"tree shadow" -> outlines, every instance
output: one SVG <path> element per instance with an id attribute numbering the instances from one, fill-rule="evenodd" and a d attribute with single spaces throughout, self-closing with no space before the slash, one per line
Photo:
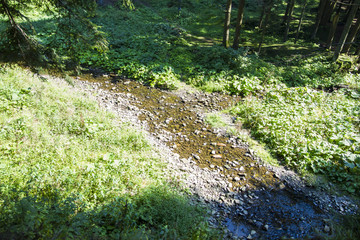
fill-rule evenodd
<path id="1" fill-rule="evenodd" d="M 113 199 L 108 199 L 104 202 L 91 206 L 78 195 L 71 197 L 63 197 L 61 191 L 51 190 L 51 193 L 45 191 L 50 189 L 37 189 L 47 195 L 42 196 L 20 191 L 12 191 L 8 194 L 2 194 L 4 200 L 0 206 L 0 239 L 65 239 L 69 238 L 102 239 L 168 239 L 181 238 L 190 239 L 194 235 L 205 235 L 205 229 L 204 221 L 205 209 L 190 205 L 189 199 L 168 187 L 151 187 L 134 196 L 126 195 Z"/>

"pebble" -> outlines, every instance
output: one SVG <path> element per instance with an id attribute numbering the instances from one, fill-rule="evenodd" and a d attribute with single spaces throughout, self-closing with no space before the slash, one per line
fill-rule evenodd
<path id="1" fill-rule="evenodd" d="M 283 190 L 286 186 L 282 183 L 279 185 L 280 190 Z"/>
<path id="2" fill-rule="evenodd" d="M 226 179 L 231 180 L 237 181 L 241 180 L 241 176 L 246 176 L 246 174 L 240 174 L 248 170 L 249 166 L 258 168 L 262 164 L 254 163 L 244 163 L 241 158 L 237 160 L 237 156 L 232 156 L 240 163 L 236 163 L 232 159 L 224 165 L 218 166 L 216 162 L 216 164 L 210 164 L 211 162 L 209 160 L 209 169 L 214 169 L 211 171 L 206 171 L 203 169 L 197 170 L 196 162 L 192 159 L 200 160 L 200 155 L 192 154 L 192 158 L 179 160 L 178 158 L 179 164 L 175 166 L 180 170 L 184 171 L 186 175 L 189 174 L 190 178 L 186 178 L 184 180 L 191 190 L 199 191 L 201 196 L 205 196 L 204 199 L 205 202 L 210 202 L 215 203 L 219 198 L 219 192 L 223 192 L 225 193 L 233 191 L 237 193 L 229 198 L 224 198 L 224 204 L 215 207 L 212 213 L 223 217 L 221 211 L 227 213 L 231 212 L 230 208 L 228 204 L 232 202 L 236 203 L 238 209 L 237 214 L 246 215 L 250 215 L 246 209 L 251 206 L 251 200 L 244 195 L 241 199 L 237 199 L 238 194 L 250 194 L 246 192 L 253 188 L 251 185 L 241 186 L 235 189 L 232 183 L 226 181 Z M 229 157 L 230 158 L 231 154 L 226 154 L 225 151 L 215 152 L 219 149 L 216 147 L 223 147 L 228 146 L 229 151 L 236 151 L 237 149 L 234 150 L 230 148 L 241 148 L 244 146 L 248 146 L 239 139 L 235 138 L 230 141 L 226 141 L 226 145 L 225 143 L 220 143 L 212 142 L 210 147 L 216 150 L 214 150 L 202 148 L 204 153 L 209 153 L 211 150 L 211 155 L 214 155 L 213 158 L 216 158 L 216 152 L 222 159 L 222 155 L 219 153 L 223 154 L 225 159 Z M 132 104 L 135 104 L 128 109 L 133 110 L 131 113 L 132 115 L 135 110 L 138 111 L 139 109 L 134 105 L 138 106 L 142 104 L 139 102 L 133 103 L 134 95 L 138 96 L 137 93 L 127 94 L 125 97 L 132 98 L 130 102 L 124 102 L 126 99 L 122 96 L 124 95 L 116 93 L 118 94 L 115 100 L 119 102 L 118 106 L 123 106 L 124 109 Z M 263 233 L 270 236 L 272 231 L 266 233 L 260 230 L 269 231 L 269 225 L 271 226 L 271 230 L 276 227 L 273 224 L 273 220 L 270 220 L 267 225 L 263 225 L 261 218 L 259 222 L 261 225 L 252 226 L 257 230 L 259 229 L 259 233 L 254 230 L 247 236 L 248 239 L 256 238 L 256 234 Z M 162 106 L 159 106 L 156 110 L 157 112 L 151 113 L 157 115 L 161 118 L 164 117 L 162 124 L 158 129 L 162 129 L 164 125 L 164 122 L 168 124 L 175 120 L 166 115 L 166 109 L 163 107 L 165 105 L 165 101 L 162 100 Z M 201 134 L 200 129 L 203 131 L 208 131 L 204 124 L 202 119 L 197 119 L 194 121 L 203 124 L 201 127 L 197 126 L 192 126 L 192 124 L 186 120 L 179 122 L 177 122 L 178 126 L 178 131 L 182 130 L 181 127 L 183 123 L 188 125 L 188 127 L 193 127 L 194 131 L 195 134 Z M 105 95 L 108 91 L 99 89 L 95 91 L 100 92 L 99 98 L 101 97 L 106 104 L 111 103 L 111 96 L 107 97 Z M 331 228 L 327 222 L 326 222 L 319 226 L 320 232 L 322 228 L 322 230 L 327 233 L 331 232 Z M 210 141 L 216 141 L 225 142 L 224 140 L 213 138 L 208 134 L 207 142 L 200 145 L 210 145 Z M 218 170 L 224 171 L 223 167 L 230 169 L 230 165 L 232 170 L 235 168 L 234 163 L 238 171 L 235 175 L 231 173 L 231 169 L 229 172 L 221 172 Z M 340 203 L 336 207 L 343 211 L 347 210 L 346 203 L 338 202 Z M 291 188 L 292 186 L 286 182 L 287 186 L 283 183 L 279 184 L 277 188 L 283 189 L 287 187 Z M 185 135 L 181 138 L 182 134 L 179 132 L 179 138 L 189 141 L 189 138 L 185 136 Z M 255 151 L 249 151 L 248 153 L 251 157 L 252 160 L 253 158 Z M 184 128 L 183 134 L 188 134 L 186 135 L 191 136 L 190 132 L 186 132 Z M 286 175 L 282 173 L 279 174 L 275 173 L 276 177 Z M 267 199 L 266 198 L 264 202 L 266 205 L 265 201 L 271 202 L 271 198 Z M 252 173 L 248 172 L 249 176 L 249 180 L 252 176 Z M 258 216 L 252 216 L 254 212 L 251 212 L 251 217 L 254 218 Z M 147 96 L 146 95 L 142 96 L 138 97 L 142 99 Z M 196 149 L 189 153 L 194 153 L 198 150 Z M 220 186 L 221 190 L 216 189 L 214 188 Z M 178 144 L 178 148 L 182 148 L 181 144 Z M 123 84 L 130 84 L 130 81 L 126 82 Z M 202 116 L 195 112 L 199 118 Z M 155 124 L 157 119 L 155 117 L 155 121 L 151 121 Z M 217 175 L 204 175 L 209 173 Z M 158 133 L 158 135 L 165 135 L 162 133 Z M 176 148 L 176 144 L 172 145 L 174 148 Z M 166 98 L 165 96 L 161 96 L 162 99 Z M 245 233 L 249 233 L 249 228 Z M 125 88 L 123 92 L 126 92 L 126 88 Z M 191 117 L 187 117 L 187 119 L 191 119 Z M 175 130 L 173 129 L 167 130 L 168 131 Z M 242 238 L 246 238 L 244 234 Z M 162 114 L 155 114 L 159 112 Z M 149 119 L 148 121 L 150 124 L 151 122 Z M 173 160 L 169 158 L 170 162 Z M 140 86 L 136 86 L 137 89 Z M 148 95 L 147 98 L 151 98 Z M 184 108 L 183 110 L 189 110 Z M 219 177 L 223 175 L 223 178 Z M 265 236 L 264 239 L 268 239 Z M 166 105 L 169 106 L 168 102 Z M 257 223 L 256 221 L 253 222 Z M 193 145 L 193 139 L 192 142 Z"/>
<path id="3" fill-rule="evenodd" d="M 220 155 L 212 155 L 213 158 L 217 159 L 221 159 L 223 157 Z"/>

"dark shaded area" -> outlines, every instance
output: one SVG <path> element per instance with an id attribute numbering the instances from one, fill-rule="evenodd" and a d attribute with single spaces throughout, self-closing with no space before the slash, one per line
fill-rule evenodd
<path id="1" fill-rule="evenodd" d="M 204 238 L 210 239 L 213 233 L 215 237 L 217 232 L 205 233 L 199 224 L 204 214 L 204 210 L 191 206 L 186 197 L 180 197 L 177 193 L 169 191 L 165 187 L 156 188 L 150 187 L 133 197 L 126 196 L 108 200 L 106 204 L 100 204 L 91 209 L 83 203 L 80 196 L 75 196 L 71 198 L 63 198 L 60 192 L 56 190 L 46 196 L 36 195 L 26 192 L 14 190 L 12 195 L 7 195 L 0 207 L 0 239 L 8 240 L 27 239 L 66 239 L 70 238 L 99 239 L 107 238 L 116 239 L 146 239 L 191 238 L 192 233 Z M 43 189 L 37 189 L 40 193 Z M 177 225 L 182 227 L 177 229 Z"/>
<path id="2" fill-rule="evenodd" d="M 263 239 L 274 239 L 289 238 L 302 239 L 316 236 L 318 231 L 322 232 L 325 226 L 330 223 L 329 215 L 320 209 L 308 200 L 297 193 L 285 190 L 278 191 L 257 191 L 243 194 L 245 202 L 249 202 L 251 207 L 243 210 L 241 209 L 236 209 L 237 215 L 233 221 L 227 221 L 227 226 L 234 231 L 238 231 L 240 236 L 248 237 L 249 231 L 239 231 L 244 225 L 244 221 L 251 229 L 255 229 L 257 233 L 254 237 L 259 236 Z M 252 194 L 256 197 L 251 198 Z"/>

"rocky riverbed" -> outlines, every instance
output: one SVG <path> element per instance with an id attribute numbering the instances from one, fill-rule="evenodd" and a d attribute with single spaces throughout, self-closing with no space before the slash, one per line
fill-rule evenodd
<path id="1" fill-rule="evenodd" d="M 178 91 L 170 92 L 147 87 L 133 81 L 115 76 L 104 75 L 95 78 L 90 75 L 84 75 L 74 80 L 74 89 L 88 93 L 98 101 L 99 105 L 119 115 L 124 122 L 129 122 L 135 127 L 144 131 L 159 155 L 168 162 L 169 180 L 189 191 L 193 197 L 194 203 L 208 206 L 211 212 L 210 224 L 214 226 L 224 226 L 228 239 L 296 239 L 311 238 L 319 233 L 330 236 L 333 232 L 332 222 L 336 221 L 334 213 L 345 214 L 355 213 L 358 207 L 350 198 L 344 196 L 332 195 L 307 186 L 303 179 L 293 172 L 281 167 L 273 167 L 263 162 L 249 146 L 223 128 L 215 129 L 208 125 L 205 119 L 206 113 L 224 109 L 237 102 L 238 98 L 225 95 L 203 93 L 187 87 Z M 229 124 L 238 127 L 230 119 Z"/>

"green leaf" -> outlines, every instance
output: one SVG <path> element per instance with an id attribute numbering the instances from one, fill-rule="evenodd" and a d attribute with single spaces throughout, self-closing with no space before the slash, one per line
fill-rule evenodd
<path id="1" fill-rule="evenodd" d="M 354 165 L 356 164 L 352 163 L 345 161 L 345 166 L 346 166 L 352 169 L 353 168 L 356 166 Z"/>

